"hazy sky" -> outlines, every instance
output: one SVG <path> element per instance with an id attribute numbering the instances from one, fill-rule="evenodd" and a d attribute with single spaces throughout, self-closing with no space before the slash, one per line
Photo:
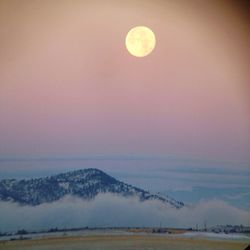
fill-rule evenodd
<path id="1" fill-rule="evenodd" d="M 0 157 L 21 157 L 95 155 L 169 155 L 215 159 L 238 162 L 250 162 L 249 42 L 249 29 L 247 15 L 240 6 L 227 1 L 161 1 L 157 0 L 151 1 L 104 1 L 56 1 L 0 0 Z M 128 53 L 124 45 L 125 37 L 130 28 L 139 25 L 149 26 L 156 33 L 157 45 L 152 54 L 144 58 L 135 58 Z"/>

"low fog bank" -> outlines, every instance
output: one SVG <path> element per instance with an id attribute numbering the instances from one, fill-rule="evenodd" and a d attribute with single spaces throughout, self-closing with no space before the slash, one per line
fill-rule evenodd
<path id="1" fill-rule="evenodd" d="M 141 202 L 136 198 L 126 198 L 110 194 L 101 194 L 91 201 L 85 201 L 79 198 L 68 196 L 61 200 L 51 203 L 43 204 L 35 207 L 27 206 L 21 206 L 16 203 L 8 202 L 0 202 L 0 231 L 4 232 L 9 231 L 14 231 L 22 229 L 29 230 L 44 230 L 57 227 L 60 228 L 88 227 L 123 226 L 138 227 L 151 226 L 155 226 L 178 227 L 195 227 L 196 224 L 203 225 L 203 222 L 206 220 L 208 226 L 220 224 L 250 224 L 250 212 L 236 208 L 222 201 L 216 200 L 204 201 L 199 203 L 194 206 L 187 206 L 179 210 L 165 205 L 158 201 L 149 201 Z"/>

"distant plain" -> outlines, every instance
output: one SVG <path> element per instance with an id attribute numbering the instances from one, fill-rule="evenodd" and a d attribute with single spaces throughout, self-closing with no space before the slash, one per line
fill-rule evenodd
<path id="1" fill-rule="evenodd" d="M 64 250 L 81 250 L 85 249 L 92 250 L 155 250 L 179 250 L 183 249 L 188 250 L 243 250 L 249 244 L 245 242 L 222 240 L 209 240 L 203 239 L 185 238 L 177 237 L 179 238 L 158 235 L 147 234 L 143 235 L 95 235 L 80 237 L 66 237 L 50 238 L 30 240 L 4 241 L 0 242 L 0 249 L 3 250 Z"/>

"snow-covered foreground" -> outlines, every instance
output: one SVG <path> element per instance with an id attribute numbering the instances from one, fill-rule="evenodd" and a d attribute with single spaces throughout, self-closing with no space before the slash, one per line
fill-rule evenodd
<path id="1" fill-rule="evenodd" d="M 233 240 L 246 241 L 250 243 L 250 235 L 242 234 L 229 234 L 221 233 L 203 232 L 187 232 L 183 234 L 182 233 L 181 237 L 191 238 L 195 238 L 212 239 L 230 240 Z"/>

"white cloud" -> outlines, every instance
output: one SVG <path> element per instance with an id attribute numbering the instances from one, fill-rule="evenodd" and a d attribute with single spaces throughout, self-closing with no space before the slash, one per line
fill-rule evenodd
<path id="1" fill-rule="evenodd" d="M 7 202 L 0 202 L 0 231 L 15 231 L 20 229 L 33 230 L 37 230 L 46 229 L 54 227 L 64 228 L 90 226 L 88 227 L 101 226 L 160 226 L 158 225 L 173 227 L 193 227 L 197 224 L 202 225 L 205 219 L 208 225 L 225 224 L 250 224 L 250 212 L 233 207 L 222 201 L 214 200 L 201 202 L 195 206 L 187 207 L 177 210 L 171 207 L 168 207 L 157 201 L 151 201 L 141 202 L 135 198 L 127 198 L 116 196 L 109 194 L 101 194 L 91 201 L 85 201 L 81 199 L 68 196 L 61 200 L 53 203 L 40 205 L 35 207 L 27 206 L 21 206 L 15 203 Z"/>

